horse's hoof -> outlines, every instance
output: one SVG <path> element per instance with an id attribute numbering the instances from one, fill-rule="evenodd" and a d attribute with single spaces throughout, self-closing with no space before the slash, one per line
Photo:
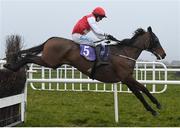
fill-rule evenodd
<path id="1" fill-rule="evenodd" d="M 162 107 L 160 103 L 158 103 L 157 106 L 158 109 L 162 109 Z"/>
<path id="2" fill-rule="evenodd" d="M 156 116 L 154 117 L 158 116 L 158 112 L 154 111 L 152 112 L 151 112 L 153 116 Z"/>
<path id="3" fill-rule="evenodd" d="M 10 65 L 11 64 L 4 64 L 3 67 L 9 69 Z"/>
<path id="4" fill-rule="evenodd" d="M 11 71 L 15 72 L 17 71 L 13 69 L 10 64 L 4 64 L 3 67 Z"/>

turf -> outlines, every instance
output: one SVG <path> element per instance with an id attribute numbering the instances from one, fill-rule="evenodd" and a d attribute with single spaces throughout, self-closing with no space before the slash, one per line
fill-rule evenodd
<path id="1" fill-rule="evenodd" d="M 26 119 L 25 123 L 19 126 L 40 126 L 44 127 L 48 126 L 52 126 L 57 127 L 55 126 L 71 127 L 76 126 L 83 127 L 87 126 L 92 127 L 100 127 L 98 126 L 107 127 L 105 126 L 112 127 L 130 127 L 134 126 L 139 127 L 139 126 L 154 127 L 180 127 L 180 104 L 179 100 L 180 96 L 180 85 L 168 85 L 167 91 L 161 94 L 152 94 L 159 100 L 162 105 L 162 110 L 157 110 L 155 106 L 151 103 L 147 97 L 146 98 L 153 108 L 158 111 L 159 115 L 154 117 L 148 112 L 144 109 L 143 105 L 139 102 L 133 94 L 120 93 L 118 94 L 119 106 L 119 123 L 115 123 L 114 118 L 114 112 L 113 93 L 106 93 L 84 92 L 71 92 L 49 91 L 35 91 L 28 87 L 28 97 L 27 108 Z"/>

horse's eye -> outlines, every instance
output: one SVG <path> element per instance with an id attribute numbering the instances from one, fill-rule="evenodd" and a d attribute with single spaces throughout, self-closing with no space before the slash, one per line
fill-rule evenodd
<path id="1" fill-rule="evenodd" d="M 155 42 L 159 42 L 159 39 L 157 38 L 155 38 Z"/>

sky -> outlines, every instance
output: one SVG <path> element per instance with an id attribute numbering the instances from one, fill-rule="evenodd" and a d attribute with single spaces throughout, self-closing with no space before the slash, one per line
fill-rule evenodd
<path id="1" fill-rule="evenodd" d="M 142 28 L 146 30 L 148 26 L 151 26 L 154 33 L 156 34 L 160 41 L 162 46 L 166 52 L 167 56 L 165 61 L 180 60 L 180 0 L 0 0 L 0 59 L 5 57 L 5 40 L 8 35 L 17 34 L 21 35 L 24 43 L 24 48 L 29 48 L 41 44 L 49 38 L 53 36 L 57 36 L 66 38 L 71 39 L 71 32 L 76 22 L 83 16 L 91 13 L 94 8 L 99 6 L 104 8 L 107 14 L 107 18 L 102 20 L 98 25 L 104 32 L 112 35 L 120 40 L 127 38 L 131 38 L 134 31 L 138 28 Z M 156 59 L 154 55 L 145 51 L 144 51 L 139 58 L 144 60 L 153 61 Z M 94 36 L 91 32 L 89 36 Z"/>

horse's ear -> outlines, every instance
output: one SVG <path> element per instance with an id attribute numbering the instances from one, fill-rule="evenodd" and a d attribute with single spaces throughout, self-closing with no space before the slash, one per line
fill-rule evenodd
<path id="1" fill-rule="evenodd" d="M 150 25 L 148 28 L 148 32 L 152 32 L 152 29 Z"/>

